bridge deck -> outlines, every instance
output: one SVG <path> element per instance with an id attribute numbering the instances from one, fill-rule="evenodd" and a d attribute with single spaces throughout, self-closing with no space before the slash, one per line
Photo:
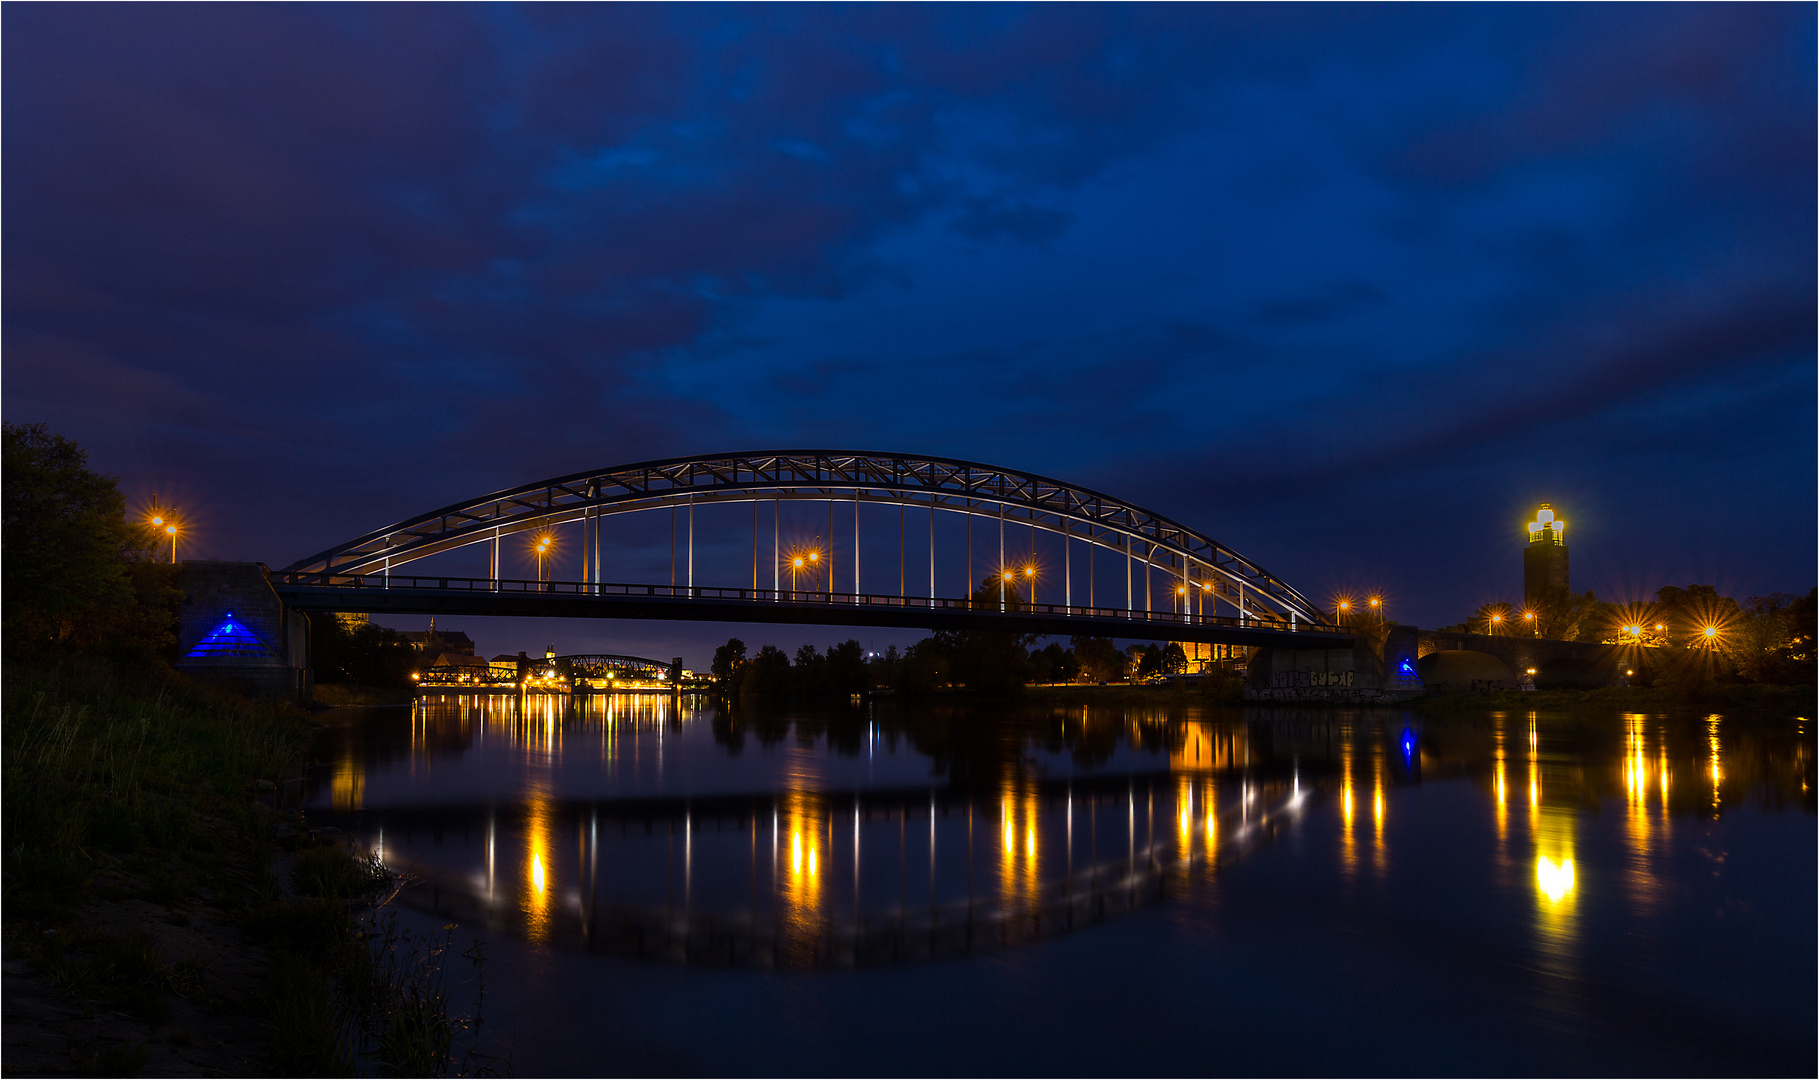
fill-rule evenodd
<path id="1" fill-rule="evenodd" d="M 722 587 L 570 582 L 431 576 L 360 576 L 274 571 L 271 584 L 287 604 L 302 610 L 406 614 L 639 619 L 877 627 L 936 630 L 991 630 L 1059 636 L 1084 635 L 1298 649 L 1349 647 L 1356 636 L 1330 625 L 1265 622 L 1260 619 L 1014 602 L 1004 608 L 963 599 Z"/>

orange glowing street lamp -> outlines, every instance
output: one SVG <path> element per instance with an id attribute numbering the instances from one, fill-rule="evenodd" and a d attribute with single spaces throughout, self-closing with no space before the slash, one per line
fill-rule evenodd
<path id="1" fill-rule="evenodd" d="M 1534 632 L 1534 636 L 1538 638 L 1539 632 L 1537 617 L 1535 612 L 1531 611 L 1525 611 L 1523 616 L 1525 620 L 1529 622 Z"/>
<path id="2" fill-rule="evenodd" d="M 545 580 L 546 559 L 553 556 L 554 537 L 546 533 L 536 536 L 533 549 L 537 562 L 537 579 L 540 583 Z"/>
<path id="3" fill-rule="evenodd" d="M 176 563 L 176 545 L 181 526 L 172 510 L 159 508 L 156 494 L 152 494 L 146 522 L 153 531 L 162 533 L 170 538 L 172 564 Z"/>
<path id="4" fill-rule="evenodd" d="M 1029 601 L 1032 607 L 1036 604 L 1036 592 L 1037 566 L 1033 563 L 1024 567 L 1024 573 L 1029 583 L 1030 591 L 1031 595 Z"/>

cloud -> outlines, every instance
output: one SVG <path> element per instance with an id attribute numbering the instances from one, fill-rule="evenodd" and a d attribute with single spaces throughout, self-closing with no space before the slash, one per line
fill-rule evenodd
<path id="1" fill-rule="evenodd" d="M 1400 477 L 1445 503 L 1430 463 L 1460 456 L 1513 475 L 1524 439 L 1584 440 L 1668 392 L 1772 379 L 1813 354 L 1813 29 L 1795 8 L 1362 8 L 70 7 L 15 5 L 0 10 L 7 242 L 2 253 L 9 417 L 48 420 L 126 462 L 156 457 L 238 499 L 222 548 L 253 555 L 300 546 L 285 491 L 247 481 L 261 472 L 337 489 L 302 528 L 325 543 L 473 491 L 603 463 L 763 441 L 896 446 L 1020 465 L 1165 504 L 1192 497 L 1266 513 L 1289 487 L 1364 492 L 1374 477 Z M 1766 499 L 1811 498 L 1803 472 L 1761 467 L 1740 482 Z M 1728 421 L 1710 425 L 1720 457 L 1755 446 Z M 1786 539 L 1787 566 L 1810 554 L 1810 531 Z M 1722 410 L 1680 404 L 1685 423 Z"/>

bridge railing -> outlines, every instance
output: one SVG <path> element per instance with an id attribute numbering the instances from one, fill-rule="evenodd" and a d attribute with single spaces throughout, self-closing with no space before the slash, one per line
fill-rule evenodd
<path id="1" fill-rule="evenodd" d="M 442 575 L 351 575 L 322 572 L 279 571 L 270 576 L 275 585 L 355 591 L 423 590 L 505 594 L 531 594 L 745 602 L 801 604 L 866 608 L 899 608 L 1068 617 L 1186 626 L 1218 626 L 1273 630 L 1343 633 L 1338 625 L 1288 620 L 1266 612 L 1242 616 L 1226 616 L 1095 606 L 1034 603 L 1010 597 L 1003 601 L 856 593 L 821 590 L 677 585 L 457 577 Z"/>

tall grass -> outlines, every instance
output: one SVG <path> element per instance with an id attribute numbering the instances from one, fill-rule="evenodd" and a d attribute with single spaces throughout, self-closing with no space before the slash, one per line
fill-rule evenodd
<path id="1" fill-rule="evenodd" d="M 458 1042 L 479 1016 L 455 1011 L 442 977 L 451 937 L 426 938 L 401 931 L 380 900 L 395 882 L 380 864 L 299 831 L 287 831 L 289 889 L 270 871 L 280 851 L 279 819 L 267 795 L 302 766 L 314 726 L 300 710 L 210 690 L 154 662 L 123 664 L 80 656 L 53 662 L 9 661 L 0 688 L 0 891 L 8 924 L 31 923 L 33 932 L 15 935 L 42 976 L 68 995 L 162 1023 L 168 994 L 199 995 L 203 972 L 159 956 L 144 937 L 97 933 L 79 917 L 96 873 L 105 867 L 133 884 L 141 898 L 173 909 L 208 885 L 220 919 L 237 924 L 264 947 L 269 960 L 261 1003 L 270 1027 L 265 1069 L 275 1075 L 428 1075 L 488 1070 L 489 1062 L 470 1053 L 457 1058 Z M 484 959 L 475 951 L 465 955 L 478 973 Z"/>
<path id="2" fill-rule="evenodd" d="M 8 661 L 0 701 L 0 846 L 0 878 L 9 920 L 53 918 L 81 901 L 86 883 L 107 853 L 144 859 L 161 851 L 203 856 L 234 840 L 257 843 L 271 828 L 248 795 L 257 779 L 279 780 L 303 758 L 311 725 L 299 710 L 246 700 L 197 686 L 155 663 L 119 665 L 92 657 L 53 662 Z"/>

